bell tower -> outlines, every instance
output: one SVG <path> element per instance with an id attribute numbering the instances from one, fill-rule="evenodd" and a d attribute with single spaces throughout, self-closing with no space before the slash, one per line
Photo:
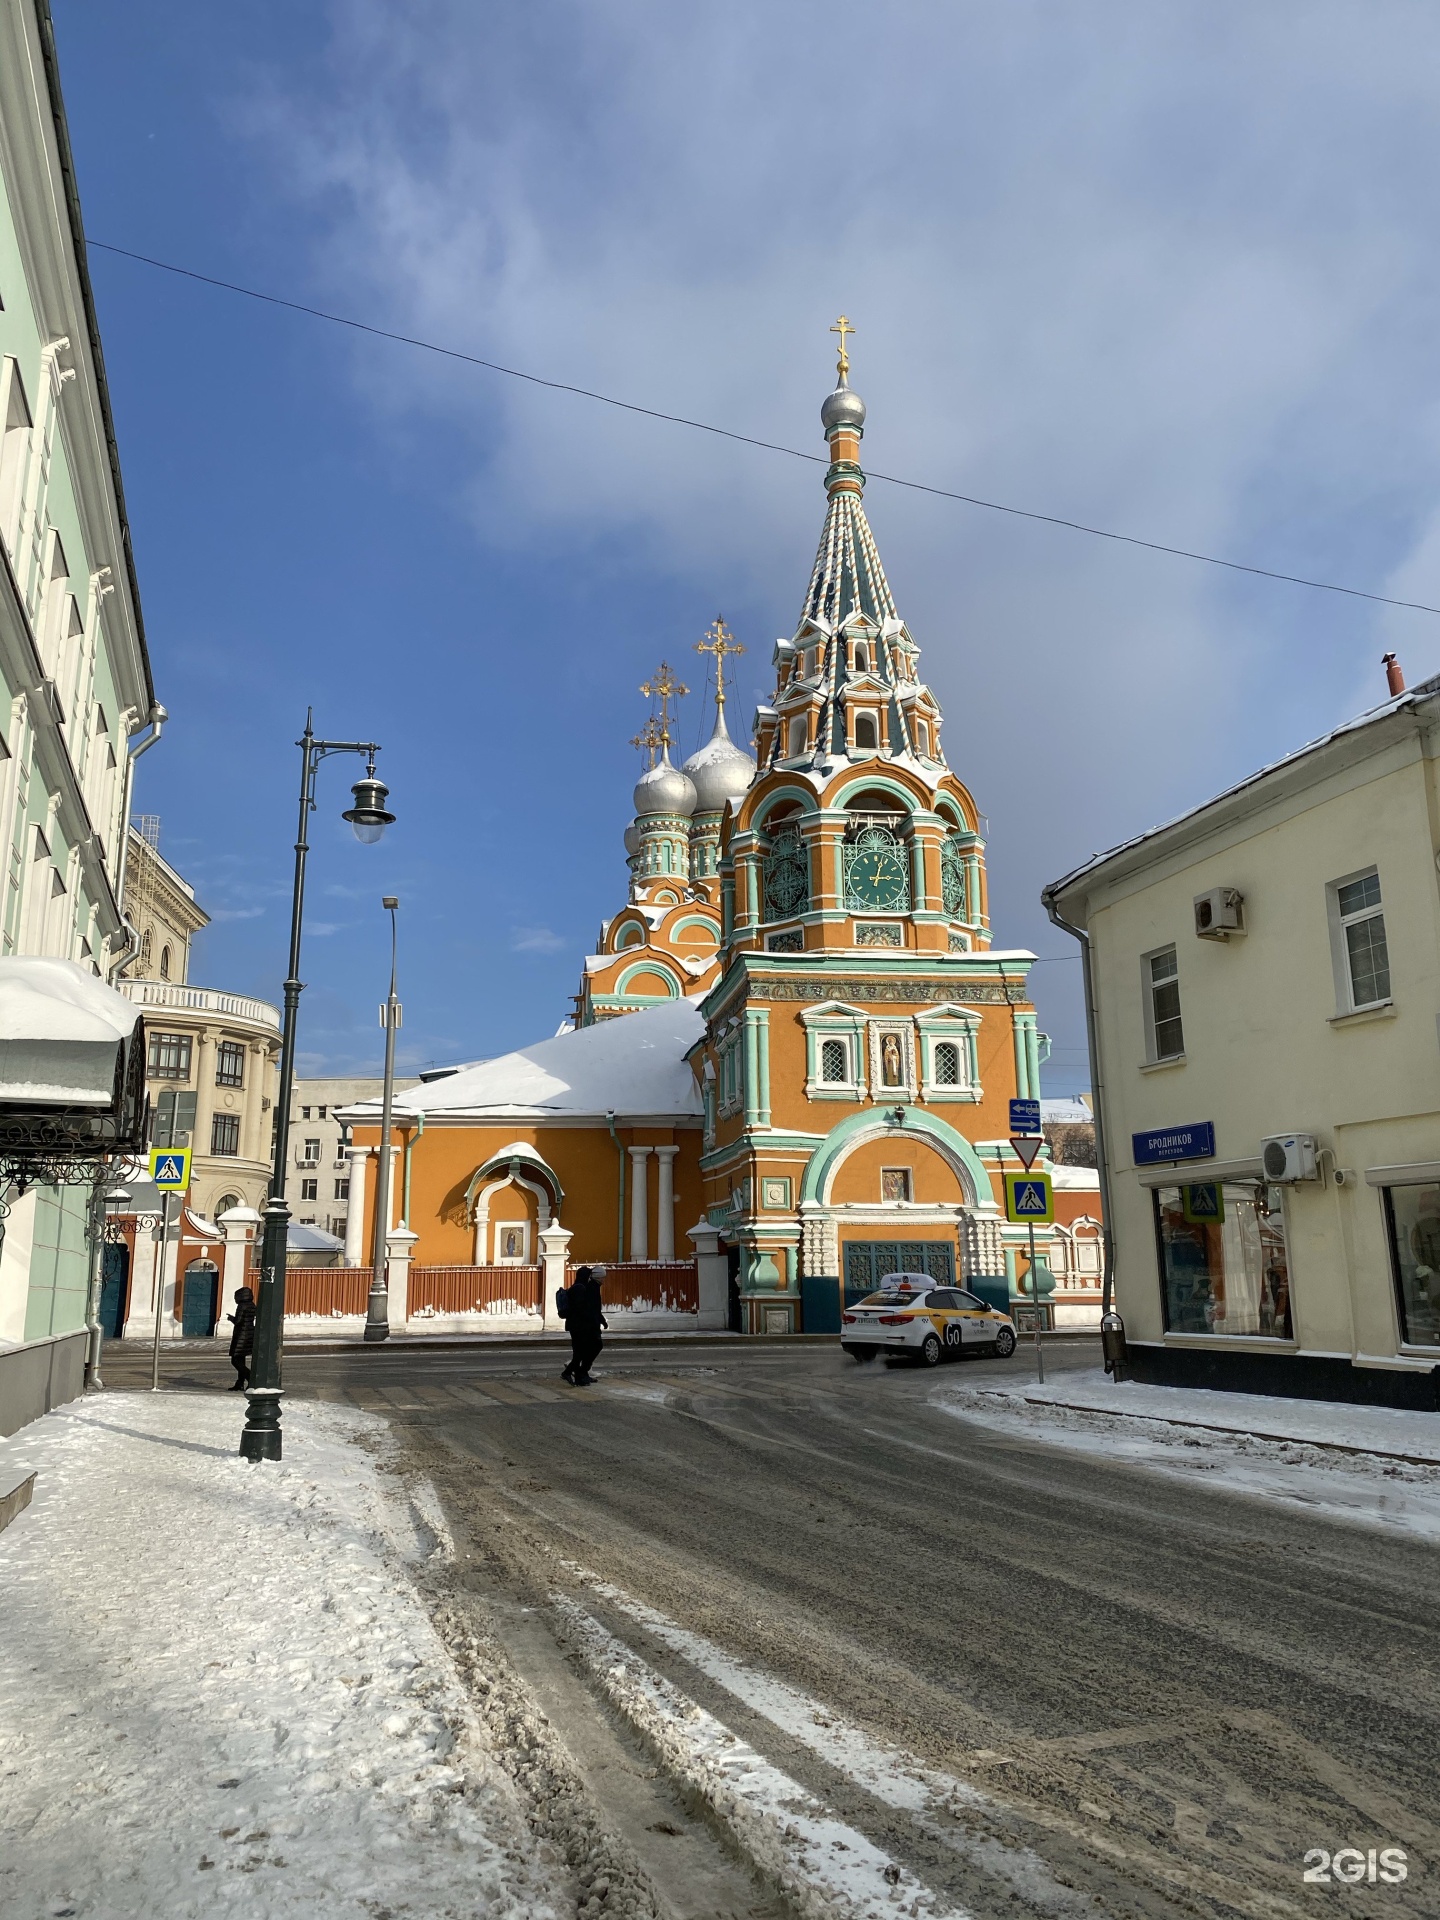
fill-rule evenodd
<path id="1" fill-rule="evenodd" d="M 914 1267 L 1009 1304 L 1008 1256 L 997 1182 L 1008 1161 L 1008 1100 L 1039 1095 L 1040 1038 L 1025 982 L 1034 955 L 993 946 L 980 812 L 945 756 L 941 705 L 921 677 L 919 648 L 899 613 L 865 513 L 861 451 L 867 408 L 849 383 L 851 323 L 842 315 L 836 385 L 820 409 L 829 455 L 825 522 L 795 632 L 774 644 L 775 693 L 755 714 L 756 776 L 724 813 L 719 835 L 720 975 L 703 1002 L 707 1036 L 693 1057 L 704 1100 L 708 1220 L 740 1254 L 742 1325 L 756 1333 L 812 1325 L 817 1301 L 867 1291 L 876 1274 Z"/>

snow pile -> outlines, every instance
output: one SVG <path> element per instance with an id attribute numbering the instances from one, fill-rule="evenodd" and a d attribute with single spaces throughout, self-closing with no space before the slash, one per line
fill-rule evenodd
<path id="1" fill-rule="evenodd" d="M 443 1523 L 425 1501 L 403 1505 L 382 1492 L 372 1449 L 386 1445 L 383 1423 L 334 1407 L 288 1403 L 285 1464 L 252 1467 L 234 1454 L 243 1412 L 237 1396 L 108 1396 L 47 1417 L 0 1446 L 0 1477 L 38 1469 L 35 1502 L 0 1538 L 0 1583 L 7 1613 L 0 1660 L 0 1910 L 18 1920 L 73 1914 L 87 1920 L 211 1920 L 216 1913 L 289 1920 L 390 1913 L 437 1920 L 556 1915 L 558 1884 L 536 1855 L 515 1790 L 496 1766 L 453 1667 L 402 1565 L 444 1544 Z"/>
<path id="2" fill-rule="evenodd" d="M 1128 1383 L 1116 1387 L 1103 1377 L 1068 1373 L 1045 1385 L 1018 1383 L 974 1388 L 938 1387 L 930 1398 L 944 1412 L 1048 1444 L 1064 1446 L 1271 1501 L 1431 1538 L 1440 1538 L 1440 1417 L 1429 1413 Z"/>

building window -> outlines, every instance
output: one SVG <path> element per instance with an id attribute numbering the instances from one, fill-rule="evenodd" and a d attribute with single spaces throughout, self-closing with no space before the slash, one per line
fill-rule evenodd
<path id="1" fill-rule="evenodd" d="M 170 980 L 171 962 L 171 951 L 168 945 L 162 947 L 159 966 L 159 973 L 162 981 Z"/>
<path id="2" fill-rule="evenodd" d="M 301 1107 L 301 1118 L 307 1122 L 312 1118 L 312 1109 L 309 1105 Z"/>
<path id="3" fill-rule="evenodd" d="M 857 673 L 868 674 L 870 670 L 869 650 L 865 643 L 857 643 L 854 650 L 854 669 Z"/>
<path id="4" fill-rule="evenodd" d="M 317 1110 L 317 1118 L 321 1121 L 326 1121 L 329 1109 L 325 1106 L 320 1106 Z"/>
<path id="5" fill-rule="evenodd" d="M 334 1183 L 334 1200 L 339 1201 L 348 1201 L 350 1184 L 348 1179 L 337 1179 Z"/>
<path id="6" fill-rule="evenodd" d="M 855 725 L 855 744 L 857 749 L 875 751 L 878 746 L 878 739 L 876 721 L 874 715 L 869 713 L 861 713 L 856 716 Z"/>
<path id="7" fill-rule="evenodd" d="M 190 1035 L 153 1032 L 149 1037 L 147 1070 L 149 1077 L 156 1079 L 188 1079 L 190 1075 L 192 1040 Z"/>
<path id="8" fill-rule="evenodd" d="M 1157 1189 L 1154 1208 L 1166 1332 L 1292 1339 L 1286 1235 L 1279 1200 L 1271 1201 L 1273 1190 L 1262 1183 L 1210 1182 Z"/>
<path id="9" fill-rule="evenodd" d="M 789 757 L 795 758 L 803 756 L 806 748 L 807 732 L 806 719 L 802 715 L 791 720 L 789 727 Z"/>
<path id="10" fill-rule="evenodd" d="M 824 1039 L 821 1046 L 821 1080 L 828 1084 L 846 1084 L 850 1079 L 848 1047 L 845 1039 L 837 1037 Z"/>
<path id="11" fill-rule="evenodd" d="M 239 1088 L 243 1087 L 245 1049 L 241 1042 L 223 1041 L 219 1044 L 217 1055 L 216 1086 Z"/>
<path id="12" fill-rule="evenodd" d="M 1373 870 L 1348 881 L 1336 883 L 1332 890 L 1342 949 L 1344 995 L 1341 1003 L 1352 1011 L 1389 1002 L 1391 995 L 1390 970 L 1378 872 Z"/>
<path id="13" fill-rule="evenodd" d="M 960 1050 L 955 1042 L 937 1042 L 934 1046 L 932 1055 L 933 1065 L 933 1078 L 936 1084 L 942 1086 L 956 1086 L 960 1084 Z"/>
<path id="14" fill-rule="evenodd" d="M 1184 1051 L 1176 950 L 1173 945 L 1145 957 L 1149 1058 L 1156 1062 L 1181 1057 Z"/>
<path id="15" fill-rule="evenodd" d="M 220 1156 L 234 1156 L 239 1154 L 240 1130 L 240 1120 L 237 1114 L 215 1114 L 212 1121 L 210 1154 Z"/>
<path id="16" fill-rule="evenodd" d="M 315 1202 L 318 1198 L 318 1180 L 312 1179 L 302 1179 L 300 1186 L 300 1198 L 302 1202 Z"/>
<path id="17" fill-rule="evenodd" d="M 915 731 L 917 748 L 920 755 L 928 758 L 930 753 L 930 732 L 928 724 L 924 720 L 916 723 Z"/>
<path id="18" fill-rule="evenodd" d="M 1382 1190 L 1403 1344 L 1440 1348 L 1440 1183 L 1389 1187 Z"/>
<path id="19" fill-rule="evenodd" d="M 909 1203 L 912 1199 L 912 1169 L 907 1168 L 882 1168 L 881 1173 L 881 1202 L 898 1203 Z"/>
<path id="20" fill-rule="evenodd" d="M 233 1193 L 227 1193 L 216 1204 L 213 1217 L 218 1221 L 223 1215 L 241 1204 L 240 1196 Z"/>
<path id="21" fill-rule="evenodd" d="M 182 1148 L 190 1145 L 195 1121 L 197 1093 L 168 1090 L 159 1093 L 156 1100 L 151 1141 L 152 1146 Z"/>

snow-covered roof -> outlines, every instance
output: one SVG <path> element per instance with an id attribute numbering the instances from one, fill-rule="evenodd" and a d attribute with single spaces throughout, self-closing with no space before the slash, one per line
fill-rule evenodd
<path id="1" fill-rule="evenodd" d="M 699 1093 L 684 1055 L 703 1033 L 703 1021 L 695 1003 L 682 998 L 540 1041 L 407 1093 L 395 1102 L 396 1115 L 473 1115 L 477 1118 L 632 1115 L 698 1116 L 702 1110 Z M 346 1110 L 350 1120 L 362 1123 L 377 1118 L 379 1103 L 371 1101 Z"/>
<path id="2" fill-rule="evenodd" d="M 1042 1125 L 1088 1125 L 1093 1123 L 1093 1112 L 1088 1102 L 1081 1096 L 1040 1100 Z"/>
<path id="3" fill-rule="evenodd" d="M 115 1096 L 118 1047 L 134 1033 L 141 1016 L 135 1005 L 78 963 L 59 958 L 0 957 L 0 1101 L 17 1104 L 109 1106 Z"/>
<path id="4" fill-rule="evenodd" d="M 343 1249 L 344 1241 L 335 1235 L 308 1223 L 291 1221 L 287 1229 L 287 1250 L 294 1252 L 335 1252 Z"/>

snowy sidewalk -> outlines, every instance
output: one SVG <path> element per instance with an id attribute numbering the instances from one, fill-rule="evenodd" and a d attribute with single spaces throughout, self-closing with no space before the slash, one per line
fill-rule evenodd
<path id="1" fill-rule="evenodd" d="M 1113 1383 L 1098 1371 L 1068 1371 L 1041 1386 L 1032 1378 L 968 1387 L 937 1385 L 931 1400 L 944 1412 L 1038 1440 L 1185 1477 L 1206 1476 L 1210 1484 L 1352 1520 L 1440 1538 L 1440 1414 L 1196 1389 Z"/>
<path id="2" fill-rule="evenodd" d="M 389 1447 L 382 1422 L 334 1407 L 288 1403 L 285 1463 L 253 1468 L 234 1454 L 243 1412 L 234 1396 L 108 1395 L 61 1410 L 0 1444 L 0 1480 L 38 1470 L 34 1502 L 0 1537 L 0 1833 L 0 1910 L 8 1920 L 188 1920 L 230 1913 L 248 1920 L 336 1920 L 342 1915 L 550 1917 L 566 1905 L 552 1870 L 537 1855 L 513 1786 L 496 1766 L 456 1673 L 404 1568 L 436 1543 L 425 1516 L 385 1485 L 374 1456 Z"/>

